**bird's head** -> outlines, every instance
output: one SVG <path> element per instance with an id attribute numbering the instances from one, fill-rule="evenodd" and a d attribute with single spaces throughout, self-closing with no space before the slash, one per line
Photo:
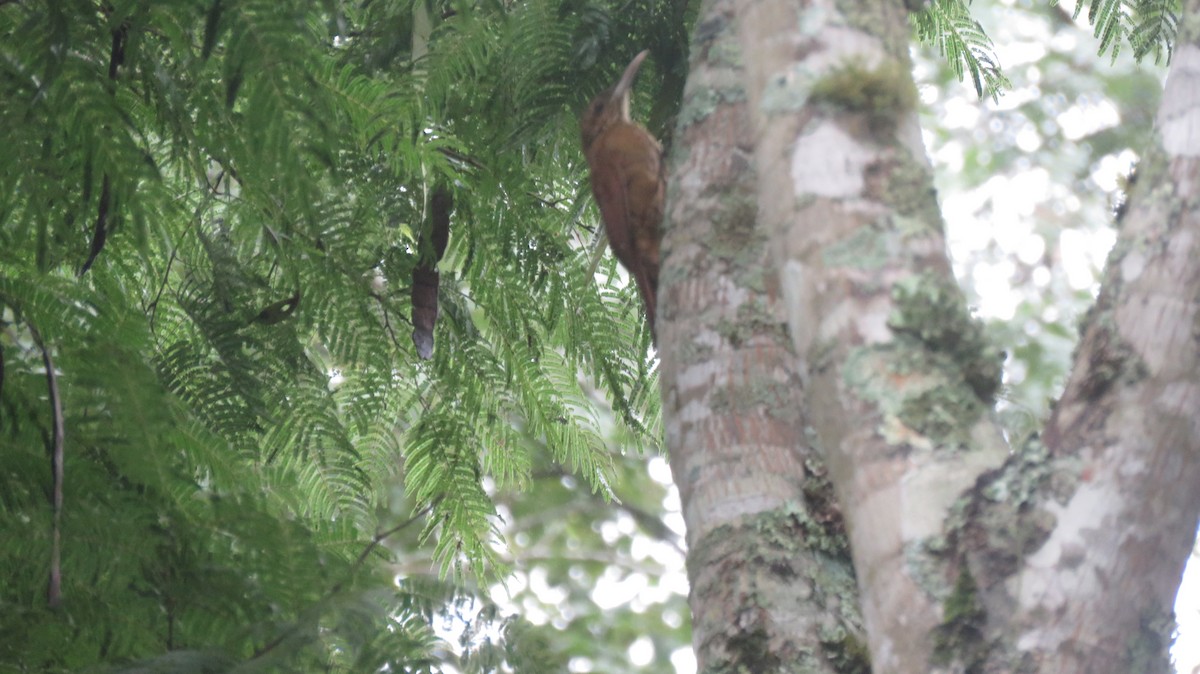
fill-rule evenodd
<path id="1" fill-rule="evenodd" d="M 630 101 L 632 84 L 642 63 L 648 54 L 648 50 L 644 50 L 635 56 L 626 68 L 620 79 L 612 86 L 602 92 L 593 99 L 582 115 L 580 124 L 583 143 L 585 150 L 611 125 L 619 121 L 630 122 Z"/>

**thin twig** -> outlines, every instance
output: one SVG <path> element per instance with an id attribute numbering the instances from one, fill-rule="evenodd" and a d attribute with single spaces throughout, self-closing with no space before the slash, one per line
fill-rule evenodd
<path id="1" fill-rule="evenodd" d="M 438 148 L 438 151 L 449 159 L 460 162 L 480 170 L 486 168 L 481 162 L 474 158 L 460 152 L 447 148 Z"/>
<path id="2" fill-rule="evenodd" d="M 205 194 L 203 200 L 197 206 L 191 219 L 181 234 L 180 238 L 187 234 L 193 225 L 198 225 L 202 216 L 216 198 L 221 183 L 227 171 L 221 170 L 213 183 L 208 183 L 206 176 Z M 153 333 L 156 321 L 158 304 L 168 283 L 170 272 L 181 244 L 177 244 L 172 250 L 159 287 L 154 299 L 144 310 L 149 313 L 149 326 Z"/>
<path id="3" fill-rule="evenodd" d="M 681 556 L 686 557 L 686 548 L 680 536 L 665 523 L 659 515 L 629 503 L 619 498 L 617 494 L 612 492 L 613 500 L 605 506 L 623 511 L 632 518 L 641 529 L 653 538 L 672 546 Z M 576 476 L 557 465 L 553 465 L 549 469 L 532 473 L 530 477 L 534 480 L 560 480 L 565 477 L 574 478 Z M 581 510 L 594 500 L 596 495 L 592 494 L 586 503 L 575 506 Z M 553 516 L 561 519 L 561 513 L 546 514 L 542 519 L 550 520 Z"/>
<path id="4" fill-rule="evenodd" d="M 164 271 L 162 281 L 156 294 L 154 299 L 146 309 L 150 313 L 149 320 L 149 325 L 151 332 L 154 332 L 157 313 L 157 309 L 158 303 L 167 285 L 171 268 L 176 258 L 178 247 L 177 245 L 171 252 L 168 262 Z"/>
<path id="5" fill-rule="evenodd" d="M 588 278 L 593 278 L 597 270 L 606 250 L 608 241 L 606 231 L 600 230 L 592 244 L 592 248 L 589 265 Z"/>
<path id="6" fill-rule="evenodd" d="M 111 203 L 111 183 L 110 176 L 105 172 L 103 179 L 99 205 L 88 257 L 76 277 L 82 277 L 91 267 L 104 247 L 108 234 L 108 227 L 109 211 Z"/>
<path id="7" fill-rule="evenodd" d="M 65 428 L 61 401 L 53 359 L 36 327 L 29 324 L 30 334 L 41 351 L 46 373 L 53 418 L 53 445 L 50 449 L 53 480 L 53 522 L 52 545 L 47 596 L 48 605 L 52 608 L 56 608 L 62 604 L 61 546 L 61 524 L 64 495 L 64 472 L 63 465 Z"/>
<path id="8" fill-rule="evenodd" d="M 352 565 L 352 569 L 356 571 L 364 563 L 374 549 L 391 536 L 407 528 L 422 517 L 429 514 L 440 498 L 419 511 L 407 520 L 385 531 L 376 533 L 369 544 L 363 550 Z M 331 589 L 330 594 L 335 593 L 344 585 L 346 581 L 341 581 Z"/>
<path id="9" fill-rule="evenodd" d="M 560 198 L 551 200 L 548 200 L 531 191 L 526 191 L 526 195 L 539 202 L 544 207 L 557 209 L 557 206 L 566 200 L 564 198 Z"/>
<path id="10" fill-rule="evenodd" d="M 316 604 L 320 604 L 327 601 L 343 589 L 353 575 L 365 562 L 371 553 L 387 538 L 405 529 L 422 517 L 428 514 L 440 499 L 437 499 L 415 514 L 410 518 L 383 532 L 377 532 L 353 563 L 349 574 L 342 580 L 334 584 Z M 252 660 L 257 659 L 267 654 L 280 645 L 299 629 L 299 625 L 294 624 L 253 653 Z"/>
<path id="11" fill-rule="evenodd" d="M 390 314 L 383 297 L 379 293 L 371 292 L 369 295 L 377 301 L 381 309 L 383 316 L 384 326 L 394 344 L 398 350 L 403 350 L 391 324 L 390 318 Z"/>

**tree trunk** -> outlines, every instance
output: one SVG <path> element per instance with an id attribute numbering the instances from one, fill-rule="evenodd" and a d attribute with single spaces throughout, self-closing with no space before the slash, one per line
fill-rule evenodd
<path id="1" fill-rule="evenodd" d="M 836 671 L 837 662 L 865 662 L 853 578 L 840 523 L 820 461 L 807 442 L 799 364 L 790 347 L 779 281 L 770 252 L 770 235 L 760 224 L 751 114 L 744 92 L 733 15 L 735 2 L 719 0 L 705 4 L 681 116 L 676 145 L 686 148 L 674 162 L 659 292 L 661 374 L 666 434 L 688 529 L 693 641 L 699 662 L 705 670 L 771 672 L 804 665 L 811 672 Z"/>
<path id="2" fill-rule="evenodd" d="M 1003 357 L 973 320 L 951 275 L 929 168 L 917 125 L 904 4 L 715 0 L 702 6 L 671 174 L 659 325 L 667 441 L 689 531 L 694 642 L 701 671 L 866 671 L 865 648 L 875 672 L 1167 672 L 1173 598 L 1200 514 L 1200 262 L 1200 23 L 1183 21 L 1158 122 L 1158 145 L 1147 153 L 1100 299 L 1088 318 L 1067 389 L 1040 440 L 1007 447 L 991 412 Z M 1200 0 L 1190 0 L 1184 16 L 1200 16 Z"/>
<path id="3" fill-rule="evenodd" d="M 1013 573 L 988 579 L 997 586 L 987 602 L 988 615 L 1002 616 L 1004 625 L 988 632 L 1014 647 L 1041 672 L 1172 672 L 1166 652 L 1174 626 L 1172 606 L 1200 517 L 1200 22 L 1200 1 L 1186 2 L 1180 34 L 1156 122 L 1156 134 L 1137 169 L 1136 185 L 1107 266 L 1100 295 L 1085 321 L 1068 384 L 1045 429 L 1046 463 L 1039 468 L 1049 476 L 1028 499 L 1027 508 L 1055 526 Z M 963 550 L 973 556 L 988 552 L 970 544 Z"/>

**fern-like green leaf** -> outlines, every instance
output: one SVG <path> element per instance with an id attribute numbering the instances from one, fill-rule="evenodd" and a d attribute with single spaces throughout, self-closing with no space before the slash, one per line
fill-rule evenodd
<path id="1" fill-rule="evenodd" d="M 969 76 L 979 97 L 987 95 L 995 99 L 1009 83 L 1002 73 L 991 42 L 978 22 L 970 16 L 969 5 L 961 0 L 937 0 L 930 3 L 923 9 L 910 15 L 919 40 L 936 47 L 960 81 Z"/>

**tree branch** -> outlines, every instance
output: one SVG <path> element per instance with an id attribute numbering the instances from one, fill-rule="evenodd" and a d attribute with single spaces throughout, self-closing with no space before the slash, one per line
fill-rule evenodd
<path id="1" fill-rule="evenodd" d="M 379 532 L 374 535 L 371 541 L 358 556 L 352 566 L 352 570 L 357 570 L 365 561 L 373 550 L 385 540 L 410 526 L 423 516 L 428 515 L 441 499 L 439 498 L 419 511 L 407 520 L 383 532 Z M 332 587 L 331 593 L 338 591 L 344 586 L 345 580 Z"/>
<path id="2" fill-rule="evenodd" d="M 381 294 L 373 292 L 369 295 L 376 300 L 380 307 L 383 316 L 384 326 L 392 341 L 398 350 L 402 351 L 403 349 L 391 324 L 390 317 L 390 313 L 387 307 L 385 300 Z"/>
<path id="3" fill-rule="evenodd" d="M 53 421 L 53 441 L 50 450 L 53 481 L 53 520 L 52 545 L 47 595 L 48 607 L 55 608 L 61 605 L 62 599 L 61 546 L 61 524 L 64 495 L 64 472 L 63 465 L 65 428 L 61 401 L 53 359 L 39 332 L 33 325 L 29 324 L 30 333 L 34 341 L 41 351 L 46 374 Z"/>
<path id="4" fill-rule="evenodd" d="M 351 565 L 351 569 L 345 578 L 331 586 L 322 598 L 316 602 L 316 606 L 326 602 L 343 589 L 352 577 L 365 562 L 373 551 L 386 539 L 405 529 L 430 512 L 440 499 L 437 499 L 403 522 L 385 531 L 376 533 Z M 298 631 L 299 625 L 294 623 L 254 653 L 250 660 L 258 659 L 268 654 Z"/>
<path id="5" fill-rule="evenodd" d="M 178 247 L 172 250 L 163 274 L 163 277 L 154 299 L 145 309 L 149 314 L 149 326 L 152 333 L 154 331 L 156 320 L 158 303 L 165 289 L 168 282 L 170 272 L 177 255 Z"/>
<path id="6" fill-rule="evenodd" d="M 106 171 L 103 177 L 101 194 L 88 257 L 78 272 L 77 277 L 82 277 L 91 267 L 104 247 L 109 233 L 109 224 L 111 204 L 111 177 Z M 108 68 L 108 78 L 112 88 L 110 92 L 115 89 L 119 67 L 125 63 L 125 50 L 128 34 L 128 24 L 123 24 L 111 32 L 112 38 Z"/>
<path id="7" fill-rule="evenodd" d="M 111 200 L 111 177 L 106 173 L 103 178 L 100 200 L 88 256 L 76 277 L 82 277 L 91 267 L 104 247 L 109 232 L 108 225 Z"/>

